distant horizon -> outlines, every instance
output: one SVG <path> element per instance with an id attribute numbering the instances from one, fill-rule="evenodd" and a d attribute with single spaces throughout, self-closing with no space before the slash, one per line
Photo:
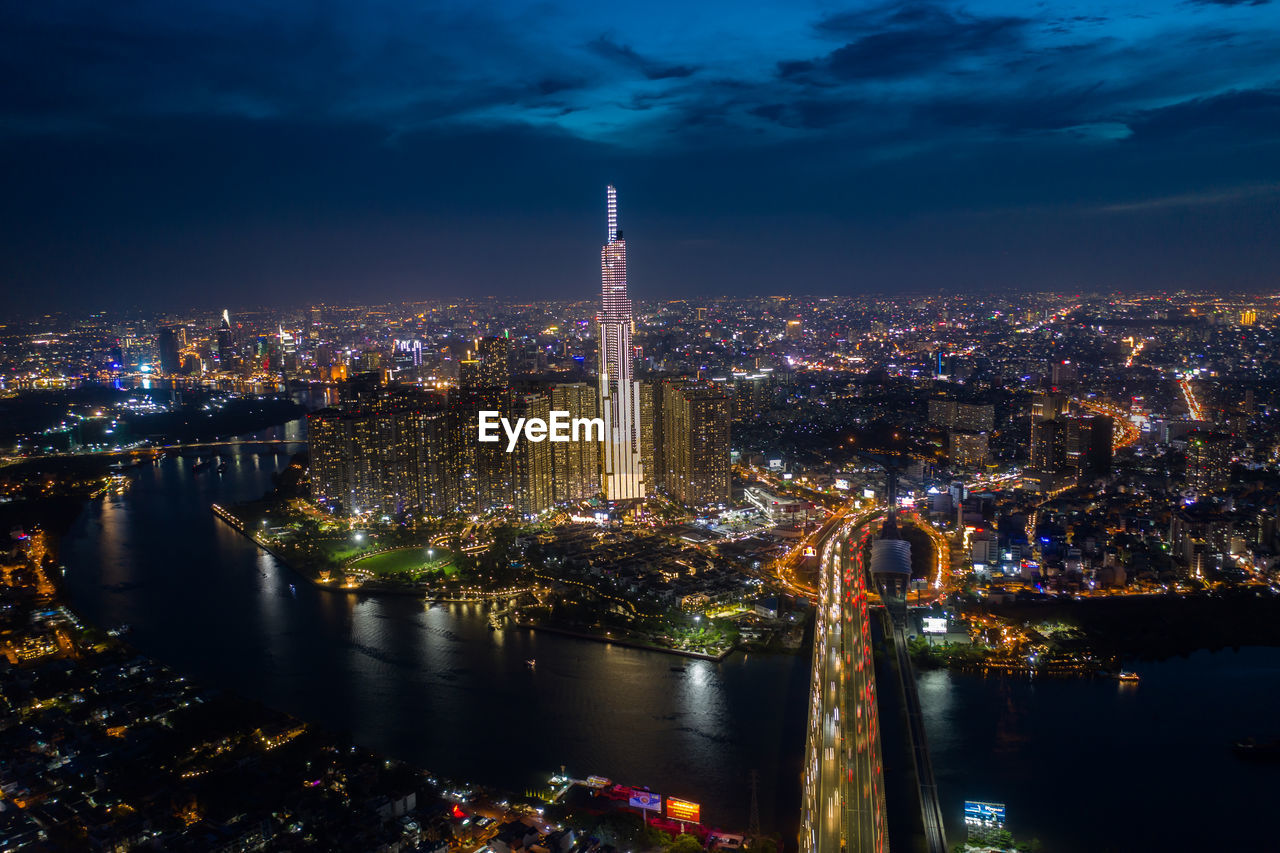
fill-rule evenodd
<path id="1" fill-rule="evenodd" d="M 1088 290 L 1014 289 L 979 294 L 944 290 L 903 290 L 845 294 L 802 293 L 714 294 L 665 297 L 633 298 L 633 303 L 640 307 L 685 303 L 715 302 L 752 299 L 821 300 L 869 300 L 889 302 L 925 299 L 999 300 L 1038 296 L 1051 298 L 1124 301 L 1176 296 L 1202 297 L 1208 299 L 1280 299 L 1280 284 L 1274 288 L 1188 288 L 1101 292 Z M 82 308 L 58 310 L 33 310 L 18 307 L 12 316 L 17 320 L 31 322 L 43 316 L 61 315 L 86 317 L 98 314 L 114 315 L 140 313 L 152 316 L 189 313 L 208 313 L 217 316 L 224 310 L 230 311 L 233 322 L 236 315 L 327 308 L 350 310 L 415 306 L 481 306 L 485 304 L 513 307 L 544 304 L 597 305 L 600 297 L 521 299 L 512 296 L 482 295 L 465 298 L 435 297 L 365 301 L 299 301 L 275 304 L 234 304 L 208 305 L 194 304 L 179 307 L 119 306 L 108 308 Z"/>

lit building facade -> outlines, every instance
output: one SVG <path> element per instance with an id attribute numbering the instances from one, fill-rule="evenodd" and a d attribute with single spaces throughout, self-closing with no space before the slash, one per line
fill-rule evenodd
<path id="1" fill-rule="evenodd" d="M 616 189 L 611 184 L 607 189 L 607 242 L 602 248 L 602 305 L 598 319 L 599 339 L 599 410 L 606 427 L 601 456 L 603 493 L 606 500 L 615 501 L 638 499 L 646 496 L 647 483 L 643 468 L 641 442 L 641 416 L 639 383 L 634 379 L 633 321 L 631 300 L 628 295 L 626 242 L 617 226 Z"/>
<path id="2" fill-rule="evenodd" d="M 346 516 L 374 511 L 391 517 L 447 514 L 457 509 L 461 499 L 459 458 L 454 437 L 457 430 L 453 418 L 437 401 L 413 395 L 385 395 L 381 399 L 341 410 L 327 407 L 308 416 L 309 475 L 312 498 L 318 503 Z"/>
<path id="3" fill-rule="evenodd" d="M 588 499 L 600 493 L 600 451 L 597 443 L 590 441 L 551 442 L 554 475 L 553 486 L 555 502 L 562 502 Z M 550 390 L 551 410 L 567 411 L 571 418 L 598 418 L 596 391 L 588 382 L 555 384 Z"/>
<path id="4" fill-rule="evenodd" d="M 664 384 L 662 405 L 663 425 L 662 455 L 665 466 L 665 487 L 668 494 L 679 502 L 692 506 L 703 506 L 728 503 L 730 496 L 730 437 L 731 399 L 722 388 L 690 381 Z"/>

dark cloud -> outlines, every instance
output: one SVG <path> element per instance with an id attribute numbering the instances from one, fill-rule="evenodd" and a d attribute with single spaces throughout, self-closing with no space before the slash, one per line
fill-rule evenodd
<path id="1" fill-rule="evenodd" d="M 1280 88 L 1271 89 L 1232 91 L 1209 97 L 1191 99 L 1165 107 L 1140 112 L 1129 120 L 1134 139 L 1143 141 L 1156 140 L 1175 142 L 1196 139 L 1207 141 L 1228 139 L 1240 142 L 1273 143 L 1280 138 Z"/>
<path id="2" fill-rule="evenodd" d="M 623 66 L 637 71 L 649 80 L 659 80 L 690 77 L 700 69 L 696 66 L 677 64 L 664 64 L 643 56 L 627 45 L 622 45 L 605 35 L 601 35 L 588 44 L 588 48 L 595 53 L 607 59 L 614 61 Z"/>
<path id="3" fill-rule="evenodd" d="M 1181 283 L 1219 262 L 1217 281 L 1261 281 L 1280 248 L 1273 209 L 1280 172 L 1280 61 L 1270 34 L 1280 4 L 1199 2 L 1122 15 L 1100 0 L 1076 0 L 1071 12 L 985 0 L 867 3 L 837 14 L 763 0 L 747 14 L 728 0 L 712 0 L 677 23 L 640 11 L 505 0 L 483 6 L 395 0 L 279 0 L 269 5 L 142 0 L 121 4 L 68 0 L 62 3 L 9 3 L 0 14 L 0 120 L 0 283 L 33 298 L 112 297 L 286 299 L 485 293 L 590 294 L 598 271 L 600 185 L 618 183 L 634 250 L 637 294 L 803 289 L 816 280 L 835 290 L 971 282 L 991 285 L 1135 282 L 1144 263 Z M 1187 219 L 1217 217 L 1199 240 L 1186 239 Z M 719 247 L 696 252 L 689 234 Z"/>
<path id="4" fill-rule="evenodd" d="M 819 59 L 779 63 L 779 74 L 784 77 L 833 78 L 839 80 L 897 78 L 950 68 L 963 61 L 980 60 L 987 55 L 1021 47 L 1027 19 L 1007 16 L 977 16 L 931 3 L 912 3 L 866 14 L 847 13 L 822 19 L 816 26 L 821 33 L 855 36 L 852 40 Z"/>
<path id="5" fill-rule="evenodd" d="M 1212 6 L 1222 6 L 1226 7 L 1241 6 L 1258 6 L 1270 4 L 1271 0 L 1184 0 L 1189 5 Z"/>

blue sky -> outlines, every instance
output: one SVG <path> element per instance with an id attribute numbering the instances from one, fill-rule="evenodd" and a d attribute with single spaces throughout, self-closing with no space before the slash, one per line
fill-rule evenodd
<path id="1" fill-rule="evenodd" d="M 633 289 L 641 299 L 692 292 L 837 292 L 1027 288 L 1271 287 L 1276 283 L 1280 246 L 1280 4 L 1266 1 L 785 3 L 415 3 L 384 0 L 262 3 L 0 3 L 0 150 L 10 189 L 0 207 L 0 278 L 37 301 L 54 293 L 101 301 L 200 298 L 232 301 L 446 296 L 454 292 L 592 294 L 604 182 L 618 183 L 633 256 Z"/>

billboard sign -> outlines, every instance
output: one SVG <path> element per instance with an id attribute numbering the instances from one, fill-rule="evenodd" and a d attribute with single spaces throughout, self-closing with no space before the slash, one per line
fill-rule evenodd
<path id="1" fill-rule="evenodd" d="M 943 634 L 947 633 L 947 619 L 944 617 L 924 617 L 922 620 L 922 629 L 923 633 L 932 634 Z"/>
<path id="2" fill-rule="evenodd" d="M 970 826 L 1003 827 L 1006 819 L 1006 811 L 1005 804 L 973 801 L 964 801 L 965 824 Z"/>
<path id="3" fill-rule="evenodd" d="M 669 797 L 667 797 L 667 819 L 688 823 L 700 823 L 700 804 Z"/>
<path id="4" fill-rule="evenodd" d="M 593 775 L 587 778 L 586 783 L 589 787 L 601 788 L 609 786 L 611 784 L 611 780 L 603 777 Z"/>
<path id="5" fill-rule="evenodd" d="M 629 804 L 631 807 L 659 812 L 662 810 L 662 796 L 656 793 L 644 791 L 634 791 L 629 800 Z"/>

